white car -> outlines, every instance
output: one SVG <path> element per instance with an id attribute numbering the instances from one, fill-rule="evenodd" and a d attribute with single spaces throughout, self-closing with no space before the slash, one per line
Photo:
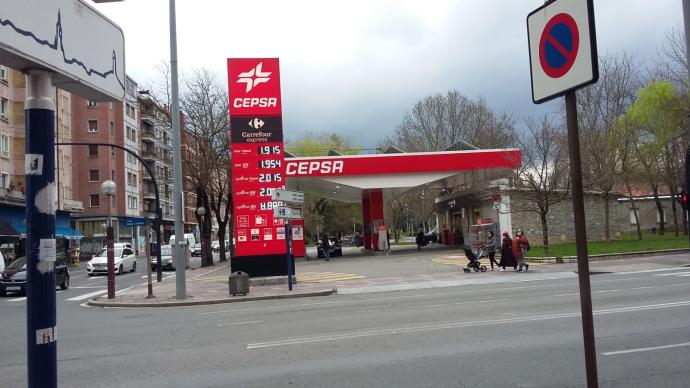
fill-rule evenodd
<path id="1" fill-rule="evenodd" d="M 175 267 L 172 254 L 172 247 L 169 245 L 163 245 L 161 248 L 161 268 L 166 269 L 174 269 Z M 157 260 L 157 255 L 152 255 L 150 263 L 152 270 L 156 270 L 158 261 Z"/>
<path id="2" fill-rule="evenodd" d="M 114 248 L 114 266 L 116 274 L 121 274 L 126 271 L 136 272 L 136 257 L 133 251 L 129 248 Z M 97 252 L 87 264 L 87 274 L 90 276 L 100 273 L 107 274 L 108 271 L 107 266 L 107 248 L 103 248 L 98 252 Z"/>

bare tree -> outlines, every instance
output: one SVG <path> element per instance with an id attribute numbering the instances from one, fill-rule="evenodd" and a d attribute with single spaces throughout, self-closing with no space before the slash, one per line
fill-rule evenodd
<path id="1" fill-rule="evenodd" d="M 230 127 L 227 95 L 208 70 L 198 70 L 193 73 L 192 77 L 184 82 L 185 86 L 180 105 L 186 116 L 187 143 L 189 156 L 187 160 L 188 175 L 197 195 L 197 205 L 206 209 L 207 216 L 198 218 L 201 231 L 202 247 L 206 247 L 202 253 L 202 266 L 213 265 L 212 253 L 210 249 L 212 230 L 211 214 L 214 214 L 219 228 L 218 233 L 221 261 L 225 260 L 225 236 L 230 214 L 231 202 L 229 193 L 230 167 L 229 131 Z"/>
<path id="2" fill-rule="evenodd" d="M 438 151 L 446 149 L 460 141 L 464 141 L 480 148 L 502 148 L 514 145 L 515 139 L 515 122 L 507 113 L 498 114 L 489 108 L 486 101 L 480 97 L 474 101 L 454 90 L 450 90 L 446 95 L 436 94 L 425 98 L 416 103 L 410 112 L 406 113 L 401 123 L 396 129 L 392 137 L 387 138 L 379 146 L 395 145 L 407 151 Z"/>
<path id="3" fill-rule="evenodd" d="M 529 211 L 538 213 L 541 223 L 544 249 L 548 250 L 549 244 L 547 216 L 552 205 L 562 201 L 569 196 L 569 180 L 566 137 L 563 128 L 554 124 L 551 118 L 545 116 L 537 120 L 530 118 L 526 120 L 527 133 L 520 142 L 520 147 L 523 153 L 523 163 L 518 172 L 516 180 L 516 187 L 522 189 L 528 205 L 523 209 L 511 207 L 511 212 L 522 211 Z"/>
<path id="4" fill-rule="evenodd" d="M 581 144 L 583 152 L 582 165 L 585 188 L 602 192 L 604 202 L 605 239 L 610 241 L 610 203 L 615 184 L 619 181 L 620 170 L 614 167 L 620 165 L 620 156 L 612 145 L 612 138 L 617 121 L 634 101 L 637 91 L 641 85 L 639 70 L 640 64 L 635 58 L 625 53 L 619 56 L 607 56 L 601 57 L 599 62 L 600 77 L 597 83 L 577 91 L 578 114 Z"/>

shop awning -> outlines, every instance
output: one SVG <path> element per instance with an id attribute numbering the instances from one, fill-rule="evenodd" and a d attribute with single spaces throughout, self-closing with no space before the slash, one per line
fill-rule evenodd
<path id="1" fill-rule="evenodd" d="M 61 227 L 57 226 L 55 232 L 56 237 L 71 238 L 75 238 L 79 239 L 84 237 L 80 232 L 69 227 Z M 14 229 L 15 228 L 19 235 L 26 235 L 26 227 L 23 225 L 15 225 Z"/>
<path id="2" fill-rule="evenodd" d="M 20 233 L 11 225 L 5 221 L 1 219 L 0 220 L 0 237 L 19 237 Z"/>

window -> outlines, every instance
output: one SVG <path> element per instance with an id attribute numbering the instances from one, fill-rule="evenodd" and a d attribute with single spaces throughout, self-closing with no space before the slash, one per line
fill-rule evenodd
<path id="1" fill-rule="evenodd" d="M 4 134 L 0 134 L 0 157 L 2 158 L 9 159 L 10 155 L 10 141 L 9 136 Z"/>
<path id="2" fill-rule="evenodd" d="M 127 129 L 126 131 L 127 139 L 132 141 L 136 142 L 137 138 L 136 137 L 136 129 L 129 126 L 127 126 L 126 129 Z"/>
<path id="3" fill-rule="evenodd" d="M 115 171 L 113 170 L 111 170 L 111 180 L 115 181 Z"/>
<path id="4" fill-rule="evenodd" d="M 138 186 L 138 179 L 137 174 L 132 174 L 133 178 L 131 186 L 136 187 Z"/>
<path id="5" fill-rule="evenodd" d="M 113 147 L 111 147 L 111 159 L 114 159 L 115 157 L 115 148 Z"/>
<path id="6" fill-rule="evenodd" d="M 90 198 L 89 205 L 91 207 L 100 207 L 100 195 L 98 194 L 90 194 Z"/>
<path id="7" fill-rule="evenodd" d="M 89 170 L 89 182 L 98 182 L 99 180 L 99 170 L 97 169 L 92 169 L 94 170 Z"/>
<path id="8" fill-rule="evenodd" d="M 8 83 L 8 69 L 6 66 L 0 65 L 0 81 L 6 84 Z"/>
<path id="9" fill-rule="evenodd" d="M 3 97 L 4 98 L 0 98 L 0 120 L 8 121 L 9 117 L 9 101 L 8 99 Z"/>
<path id="10" fill-rule="evenodd" d="M 96 120 L 88 120 L 88 131 L 89 133 L 93 133 L 98 132 L 98 121 Z"/>
<path id="11" fill-rule="evenodd" d="M 0 99 L 0 120 L 4 120 L 6 121 L 9 119 L 10 115 L 10 101 L 4 97 Z"/>
<path id="12" fill-rule="evenodd" d="M 137 210 L 138 208 L 138 198 L 135 196 L 128 195 L 128 208 L 131 209 Z"/>
<path id="13" fill-rule="evenodd" d="M 137 187 L 137 174 L 132 173 L 128 172 L 127 175 L 127 182 L 128 186 Z"/>
<path id="14" fill-rule="evenodd" d="M 136 114 L 135 107 L 132 105 L 128 103 L 126 105 L 126 115 L 131 118 L 134 119 L 136 119 Z"/>
<path id="15" fill-rule="evenodd" d="M 113 102 L 109 102 L 108 105 L 109 105 L 109 109 L 112 110 L 113 110 Z"/>
<path id="16" fill-rule="evenodd" d="M 114 132 L 114 123 L 112 120 L 110 123 L 110 131 L 111 133 Z"/>
<path id="17" fill-rule="evenodd" d="M 4 188 L 5 189 L 9 188 L 10 180 L 10 175 L 7 173 L 2 172 L 1 174 L 0 172 L 0 188 Z"/>
<path id="18" fill-rule="evenodd" d="M 89 150 L 89 157 L 92 158 L 97 158 L 98 156 L 98 146 L 96 145 L 90 145 L 88 146 Z"/>
<path id="19" fill-rule="evenodd" d="M 93 109 L 97 107 L 97 102 L 91 101 L 87 101 L 87 108 L 89 109 Z"/>
<path id="20" fill-rule="evenodd" d="M 138 162 L 138 161 L 135 156 L 129 153 L 127 153 L 127 162 L 134 165 L 135 166 L 137 166 Z"/>

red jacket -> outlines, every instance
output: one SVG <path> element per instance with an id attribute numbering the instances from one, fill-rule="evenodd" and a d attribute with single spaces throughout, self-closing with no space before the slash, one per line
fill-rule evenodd
<path id="1" fill-rule="evenodd" d="M 512 251 L 513 255 L 517 257 L 518 256 L 523 255 L 523 249 L 526 251 L 529 243 L 527 238 L 526 238 L 524 234 L 523 235 L 515 237 L 512 242 Z"/>

